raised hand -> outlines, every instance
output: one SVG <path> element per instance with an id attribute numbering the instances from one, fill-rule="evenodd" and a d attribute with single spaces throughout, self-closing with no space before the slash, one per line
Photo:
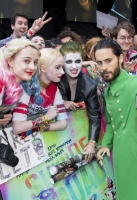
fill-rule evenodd
<path id="1" fill-rule="evenodd" d="M 42 27 L 52 19 L 52 17 L 51 17 L 46 20 L 44 20 L 46 17 L 48 13 L 49 12 L 45 12 L 45 14 L 41 17 L 43 18 L 36 19 L 33 23 L 31 28 L 30 29 L 33 33 L 34 34 L 39 31 Z"/>
<path id="2" fill-rule="evenodd" d="M 110 36 L 111 29 L 108 27 L 106 28 L 104 25 L 102 28 L 102 35 L 105 37 L 109 38 Z"/>

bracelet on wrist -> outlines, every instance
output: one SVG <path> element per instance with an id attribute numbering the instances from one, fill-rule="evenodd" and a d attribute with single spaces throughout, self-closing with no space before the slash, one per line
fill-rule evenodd
<path id="1" fill-rule="evenodd" d="M 36 121 L 31 121 L 32 123 L 32 129 L 35 128 L 36 123 L 34 122 Z"/>
<path id="2" fill-rule="evenodd" d="M 31 30 L 30 28 L 28 31 L 28 32 L 31 37 L 34 33 L 31 31 Z"/>
<path id="3" fill-rule="evenodd" d="M 51 124 L 47 123 L 45 124 L 44 124 L 40 126 L 40 131 L 42 132 L 51 130 L 50 129 L 50 125 Z"/>
<path id="4" fill-rule="evenodd" d="M 41 116 L 32 121 L 32 128 L 39 127 L 42 125 L 47 124 L 49 124 L 49 119 L 48 118 L 44 116 Z"/>
<path id="5" fill-rule="evenodd" d="M 94 147 L 96 146 L 96 142 L 92 140 L 90 140 L 89 139 L 88 144 Z"/>
<path id="6" fill-rule="evenodd" d="M 91 143 L 96 144 L 96 141 L 92 140 L 89 140 L 89 142 L 93 142 Z"/>
<path id="7" fill-rule="evenodd" d="M 38 118 L 35 119 L 37 120 L 35 120 L 37 125 L 40 125 L 44 123 L 49 123 L 49 121 L 47 117 L 43 116 L 42 116 Z"/>

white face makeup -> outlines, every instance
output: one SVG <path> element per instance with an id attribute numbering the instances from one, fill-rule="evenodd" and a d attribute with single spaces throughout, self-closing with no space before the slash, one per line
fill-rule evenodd
<path id="1" fill-rule="evenodd" d="M 64 67 L 65 73 L 67 73 L 70 77 L 75 78 L 77 77 L 81 70 L 82 66 L 82 58 L 80 53 L 69 53 L 65 55 L 64 60 Z"/>

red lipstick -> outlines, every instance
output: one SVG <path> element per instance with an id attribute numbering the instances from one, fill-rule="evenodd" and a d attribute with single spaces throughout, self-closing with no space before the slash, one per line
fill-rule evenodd
<path id="1" fill-rule="evenodd" d="M 29 75 L 32 76 L 33 74 L 33 72 L 25 72 Z"/>

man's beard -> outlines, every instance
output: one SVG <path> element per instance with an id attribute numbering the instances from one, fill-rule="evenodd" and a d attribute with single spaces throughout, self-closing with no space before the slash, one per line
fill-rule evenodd
<path id="1" fill-rule="evenodd" d="M 104 76 L 103 74 L 105 71 L 102 73 L 101 74 L 104 80 L 104 81 L 109 82 L 111 82 L 115 80 L 119 75 L 121 70 L 119 66 L 119 62 L 118 61 L 118 65 L 117 68 L 113 71 L 115 72 L 108 72 L 112 74 L 112 77 L 111 78 L 107 77 L 109 78 L 105 77 Z"/>

